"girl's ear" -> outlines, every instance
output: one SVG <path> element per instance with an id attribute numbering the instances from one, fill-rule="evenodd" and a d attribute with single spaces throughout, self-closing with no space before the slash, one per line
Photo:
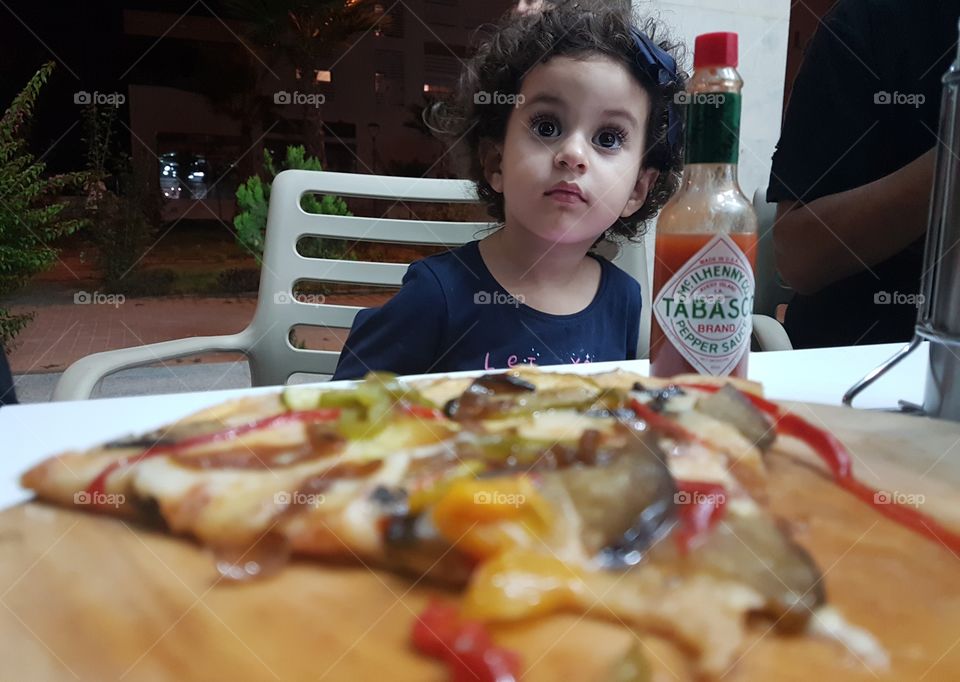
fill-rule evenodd
<path id="1" fill-rule="evenodd" d="M 620 217 L 626 218 L 632 215 L 643 206 L 646 201 L 648 191 L 652 188 L 659 176 L 659 171 L 654 168 L 642 168 L 639 174 L 634 189 L 623 210 Z"/>
<path id="2" fill-rule="evenodd" d="M 484 176 L 488 184 L 498 193 L 503 193 L 503 178 L 501 165 L 502 163 L 502 145 L 493 142 L 489 140 L 485 140 L 480 142 L 480 159 Z"/>

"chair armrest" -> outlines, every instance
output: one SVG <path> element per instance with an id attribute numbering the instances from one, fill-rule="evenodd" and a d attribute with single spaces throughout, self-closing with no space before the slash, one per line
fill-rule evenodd
<path id="1" fill-rule="evenodd" d="M 788 335 L 782 325 L 774 318 L 764 315 L 755 314 L 752 319 L 753 329 L 753 335 L 756 339 L 761 351 L 779 351 L 794 350 Z"/>
<path id="2" fill-rule="evenodd" d="M 186 338 L 91 354 L 78 360 L 69 366 L 56 385 L 53 395 L 53 401 L 88 399 L 99 381 L 111 374 L 123 370 L 181 357 L 212 352 L 245 352 L 249 346 L 246 333 L 232 335 Z"/>

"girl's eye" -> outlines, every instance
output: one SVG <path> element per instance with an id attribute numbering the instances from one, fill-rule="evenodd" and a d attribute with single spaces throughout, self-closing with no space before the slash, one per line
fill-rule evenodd
<path id="1" fill-rule="evenodd" d="M 543 116 L 537 116 L 532 120 L 530 125 L 532 130 L 538 135 L 542 137 L 557 137 L 560 133 L 560 129 L 555 120 L 549 117 Z"/>
<path id="2" fill-rule="evenodd" d="M 595 144 L 607 149 L 619 149 L 626 138 L 626 131 L 622 129 L 607 129 L 599 133 L 594 139 Z"/>

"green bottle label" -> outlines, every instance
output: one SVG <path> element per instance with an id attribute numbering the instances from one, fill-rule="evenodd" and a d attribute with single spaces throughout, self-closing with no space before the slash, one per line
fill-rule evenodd
<path id="1" fill-rule="evenodd" d="M 678 93 L 677 101 L 686 106 L 686 138 L 685 163 L 716 163 L 737 164 L 739 153 L 739 134 L 741 111 L 741 97 L 740 93 L 718 92 Z"/>

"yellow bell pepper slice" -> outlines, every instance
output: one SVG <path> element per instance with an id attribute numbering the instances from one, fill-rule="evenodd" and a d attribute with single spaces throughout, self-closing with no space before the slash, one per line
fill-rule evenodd
<path id="1" fill-rule="evenodd" d="M 450 484 L 433 508 L 433 522 L 440 535 L 466 553 L 481 561 L 516 546 L 533 546 L 541 544 L 539 538 L 549 529 L 551 518 L 550 507 L 537 490 L 533 480 L 527 475 L 506 477 L 480 478 L 461 478 Z"/>
<path id="2" fill-rule="evenodd" d="M 582 602 L 588 591 L 587 585 L 578 571 L 551 554 L 517 548 L 505 552 L 481 564 L 473 574 L 463 604 L 463 612 L 466 617 L 489 621 L 512 621 L 538 616 L 575 607 Z"/>

